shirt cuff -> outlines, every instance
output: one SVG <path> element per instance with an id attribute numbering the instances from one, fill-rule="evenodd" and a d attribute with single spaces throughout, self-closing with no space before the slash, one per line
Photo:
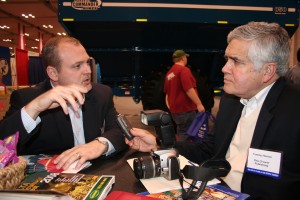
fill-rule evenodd
<path id="1" fill-rule="evenodd" d="M 106 138 L 104 137 L 99 137 L 99 139 L 100 139 L 107 142 L 108 144 L 108 149 L 106 153 L 104 154 L 107 156 L 115 152 L 115 149 L 111 142 Z"/>
<path id="2" fill-rule="evenodd" d="M 27 132 L 27 133 L 31 133 L 41 121 L 40 117 L 38 116 L 35 120 L 30 117 L 25 110 L 24 106 L 21 110 L 21 118 L 24 126 Z"/>

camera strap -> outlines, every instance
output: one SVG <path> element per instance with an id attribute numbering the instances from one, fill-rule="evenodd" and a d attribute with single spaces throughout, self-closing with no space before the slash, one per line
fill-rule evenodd
<path id="1" fill-rule="evenodd" d="M 179 181 L 182 188 L 182 198 L 185 200 L 191 200 L 198 199 L 204 190 L 206 186 L 208 181 L 212 180 L 215 178 L 223 177 L 227 175 L 231 168 L 231 167 L 228 161 L 223 159 L 213 159 L 205 161 L 200 167 L 187 165 L 181 170 L 181 173 L 179 173 Z M 184 177 L 188 179 L 192 179 L 193 180 L 189 188 L 185 189 L 184 189 L 183 185 Z M 199 180 L 201 182 L 199 188 L 196 184 L 197 184 Z"/>

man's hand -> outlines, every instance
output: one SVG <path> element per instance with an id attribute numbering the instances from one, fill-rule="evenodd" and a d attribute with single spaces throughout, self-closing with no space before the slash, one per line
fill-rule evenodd
<path id="1" fill-rule="evenodd" d="M 64 111 L 65 114 L 68 114 L 68 109 L 67 105 L 70 104 L 73 108 L 75 114 L 78 113 L 78 106 L 83 104 L 85 99 L 84 98 L 84 94 L 88 92 L 88 90 L 84 87 L 80 85 L 78 85 L 72 84 L 74 85 L 64 86 L 57 86 L 46 92 L 34 99 L 25 106 L 25 110 L 29 115 L 33 119 L 35 120 L 40 113 L 48 109 L 52 109 L 61 106 Z"/>
<path id="2" fill-rule="evenodd" d="M 149 132 L 143 129 L 133 128 L 130 130 L 133 136 L 136 136 L 130 141 L 126 139 L 125 138 L 126 145 L 127 143 L 130 147 L 130 148 L 143 152 L 149 152 L 152 150 L 157 150 L 159 147 L 157 145 L 155 136 Z"/>
<path id="3" fill-rule="evenodd" d="M 64 170 L 68 169 L 71 164 L 78 160 L 78 162 L 75 168 L 75 169 L 79 169 L 86 161 L 98 158 L 100 156 L 105 153 L 106 147 L 105 145 L 98 142 L 98 141 L 95 140 L 91 142 L 86 144 L 76 146 L 70 149 L 65 151 L 61 154 L 54 160 L 54 164 L 56 164 L 56 168 L 58 169 L 63 168 Z"/>
<path id="4" fill-rule="evenodd" d="M 197 108 L 198 112 L 205 112 L 205 109 L 202 103 L 201 103 L 197 105 Z"/>

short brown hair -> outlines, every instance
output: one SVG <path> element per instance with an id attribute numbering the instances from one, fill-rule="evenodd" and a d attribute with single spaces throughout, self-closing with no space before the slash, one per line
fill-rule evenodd
<path id="1" fill-rule="evenodd" d="M 75 45 L 81 45 L 80 41 L 73 37 L 67 36 L 55 36 L 57 37 L 53 37 L 48 40 L 42 50 L 42 56 L 44 63 L 45 67 L 49 66 L 53 66 L 54 67 L 59 71 L 61 67 L 61 64 L 60 55 L 59 55 L 57 50 L 60 43 L 64 42 L 69 43 L 71 43 Z"/>

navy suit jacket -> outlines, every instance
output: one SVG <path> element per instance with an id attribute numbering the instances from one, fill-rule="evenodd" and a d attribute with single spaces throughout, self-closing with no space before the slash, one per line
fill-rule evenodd
<path id="1" fill-rule="evenodd" d="M 19 155 L 28 154 L 40 154 L 38 153 L 53 154 L 60 153 L 74 146 L 74 139 L 70 117 L 64 113 L 61 107 L 50 109 L 40 113 L 41 122 L 29 135 L 26 131 L 21 120 L 21 108 L 33 99 L 52 88 L 49 79 L 48 79 L 33 87 L 21 89 L 12 92 L 10 100 L 10 107 L 0 125 L 0 136 L 2 139 L 19 131 L 18 153 Z M 85 102 L 82 107 L 83 119 L 83 124 L 86 144 L 91 141 L 100 136 L 107 138 L 113 145 L 116 150 L 112 155 L 127 148 L 121 130 L 116 121 L 116 117 L 117 113 L 114 106 L 112 90 L 107 86 L 100 84 L 93 84 L 92 88 L 85 96 Z"/>
<path id="2" fill-rule="evenodd" d="M 253 138 L 251 142 L 251 147 L 266 150 L 282 152 L 281 173 L 281 177 L 277 179 L 249 173 L 245 171 L 242 179 L 241 188 L 242 192 L 250 194 L 253 199 L 292 199 L 293 195 L 298 194 L 300 187 L 300 94 L 299 88 L 286 84 L 285 79 L 280 77 L 275 83 L 269 92 L 262 106 L 254 132 Z M 235 131 L 242 112 L 243 106 L 240 102 L 240 98 L 230 95 L 224 94 L 221 99 L 214 129 L 207 136 L 205 141 L 201 143 L 177 143 L 176 147 L 178 148 L 179 153 L 196 162 L 201 163 L 205 160 L 212 158 L 222 158 L 224 159 Z"/>

